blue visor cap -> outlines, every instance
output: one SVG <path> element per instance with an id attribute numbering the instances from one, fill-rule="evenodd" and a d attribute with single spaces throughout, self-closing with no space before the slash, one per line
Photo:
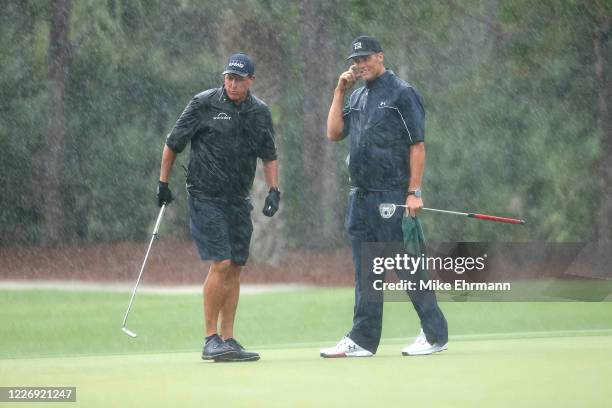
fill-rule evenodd
<path id="1" fill-rule="evenodd" d="M 223 75 L 228 74 L 235 74 L 244 77 L 254 75 L 255 70 L 255 66 L 253 62 L 250 57 L 246 54 L 242 53 L 235 53 L 230 56 L 227 64 L 224 71 L 223 70 Z"/>
<path id="2" fill-rule="evenodd" d="M 365 35 L 363 35 L 354 39 L 351 45 L 351 53 L 347 60 L 349 60 L 356 57 L 365 56 L 377 53 L 384 51 L 383 50 L 378 41 L 373 37 Z"/>

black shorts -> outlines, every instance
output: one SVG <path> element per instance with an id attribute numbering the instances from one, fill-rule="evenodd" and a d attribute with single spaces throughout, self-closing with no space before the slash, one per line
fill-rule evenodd
<path id="1" fill-rule="evenodd" d="M 253 207 L 249 199 L 242 199 L 230 202 L 222 199 L 210 198 L 196 198 L 189 194 L 190 228 L 192 237 L 195 242 L 202 260 L 210 260 L 217 261 L 230 259 L 233 263 L 241 266 L 245 265 L 249 255 L 249 248 L 253 227 L 250 213 Z"/>

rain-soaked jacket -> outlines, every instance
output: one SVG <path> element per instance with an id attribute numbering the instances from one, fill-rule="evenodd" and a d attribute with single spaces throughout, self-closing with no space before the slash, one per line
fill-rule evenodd
<path id="1" fill-rule="evenodd" d="M 411 145 L 424 140 L 424 129 L 425 113 L 420 95 L 413 87 L 400 79 L 391 70 L 387 70 L 380 77 L 355 90 L 351 95 L 348 104 L 343 110 L 344 126 L 343 133 L 350 138 L 350 154 L 348 160 L 351 186 L 366 190 L 407 190 L 410 174 L 409 151 Z"/>
<path id="2" fill-rule="evenodd" d="M 231 101 L 222 87 L 205 91 L 193 98 L 182 113 L 166 140 L 166 145 L 177 153 L 182 152 L 188 143 L 191 142 L 187 181 L 187 188 L 190 194 L 196 197 L 214 197 L 231 199 L 248 197 L 254 179 L 257 158 L 268 161 L 277 159 L 272 121 L 270 111 L 265 103 L 249 93 L 246 99 L 239 106 Z"/>

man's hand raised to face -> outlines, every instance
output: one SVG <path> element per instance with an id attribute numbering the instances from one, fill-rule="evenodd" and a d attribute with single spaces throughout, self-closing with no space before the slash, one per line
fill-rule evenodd
<path id="1" fill-rule="evenodd" d="M 356 65 L 352 65 L 349 69 L 341 74 L 338 81 L 337 88 L 342 91 L 345 91 L 351 88 L 354 84 L 359 78 L 358 71 Z"/>

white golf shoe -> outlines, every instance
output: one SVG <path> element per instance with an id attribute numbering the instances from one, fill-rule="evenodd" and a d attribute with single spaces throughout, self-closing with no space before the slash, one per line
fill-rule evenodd
<path id="1" fill-rule="evenodd" d="M 424 333 L 422 329 L 421 329 L 420 333 L 412 344 L 402 349 L 402 355 L 407 356 L 422 355 L 426 355 L 446 350 L 448 347 L 448 343 L 441 345 L 436 343 L 432 344 L 428 342 Z"/>
<path id="2" fill-rule="evenodd" d="M 320 356 L 326 358 L 358 357 L 370 357 L 374 354 L 358 345 L 348 337 L 345 337 L 341 340 L 333 347 L 322 349 L 320 351 Z"/>

